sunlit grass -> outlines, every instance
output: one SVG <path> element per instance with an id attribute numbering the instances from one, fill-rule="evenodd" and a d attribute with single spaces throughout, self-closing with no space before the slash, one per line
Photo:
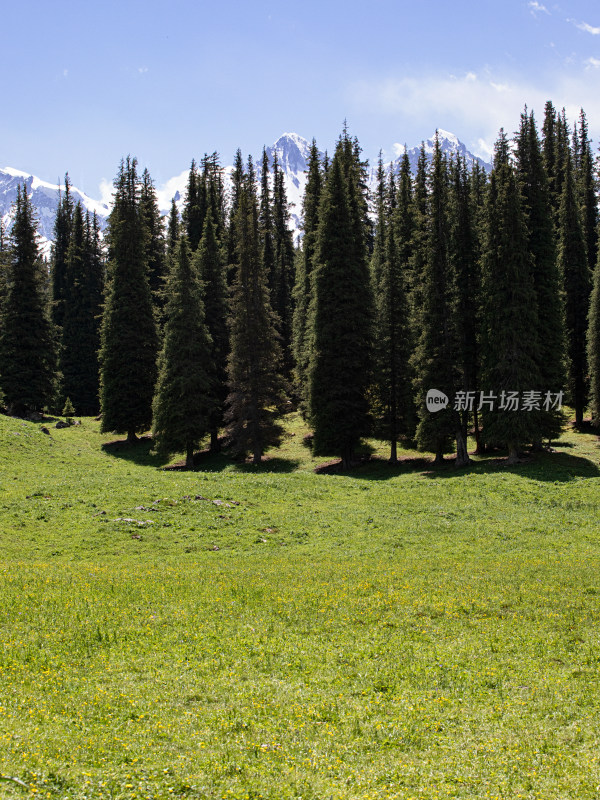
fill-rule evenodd
<path id="1" fill-rule="evenodd" d="M 594 435 L 569 434 L 555 452 L 508 470 L 495 454 L 460 472 L 449 464 L 436 472 L 415 452 L 396 469 L 386 465 L 387 446 L 371 441 L 376 459 L 349 473 L 314 474 L 318 463 L 303 442 L 306 430 L 298 417 L 290 418 L 284 446 L 259 468 L 229 462 L 222 456 L 204 458 L 198 472 L 164 471 L 146 442 L 133 449 L 102 450 L 96 422 L 44 435 L 38 425 L 0 417 L 0 776 L 17 778 L 29 787 L 0 780 L 0 797 L 103 798 L 489 798 L 597 798 L 599 783 L 600 548 L 598 448 Z"/>

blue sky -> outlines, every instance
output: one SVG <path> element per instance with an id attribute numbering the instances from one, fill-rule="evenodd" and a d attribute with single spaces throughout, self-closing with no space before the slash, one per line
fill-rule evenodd
<path id="1" fill-rule="evenodd" d="M 487 156 L 500 125 L 513 132 L 525 102 L 541 119 L 546 98 L 565 108 L 572 123 L 582 105 L 587 112 L 592 138 L 600 139 L 600 3 L 590 0 L 559 3 L 523 0 L 464 2 L 432 0 L 424 4 L 399 0 L 307 0 L 295 3 L 173 0 L 166 2 L 63 0 L 4 1 L 2 10 L 0 165 L 25 170 L 53 183 L 68 170 L 74 183 L 91 195 L 99 198 L 101 182 L 112 181 L 121 156 L 134 153 L 159 185 L 188 167 L 191 159 L 218 149 L 224 164 L 231 163 L 236 148 L 255 154 L 287 130 L 316 139 L 321 149 L 332 148 L 346 117 L 351 133 L 357 135 L 367 157 L 374 160 L 380 147 L 390 157 L 396 144 L 416 145 L 439 127 L 455 133 L 477 154 Z"/>

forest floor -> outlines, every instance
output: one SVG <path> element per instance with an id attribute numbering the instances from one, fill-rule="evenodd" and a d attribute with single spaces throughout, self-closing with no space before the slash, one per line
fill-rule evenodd
<path id="1" fill-rule="evenodd" d="M 600 450 L 594 434 L 567 431 L 552 453 L 540 453 L 511 468 L 495 453 L 457 471 L 450 461 L 438 470 L 419 452 L 401 451 L 402 463 L 390 468 L 385 445 L 371 440 L 364 453 L 371 458 L 351 471 L 314 469 L 334 458 L 314 459 L 303 441 L 307 431 L 298 415 L 288 416 L 284 444 L 260 466 L 233 463 L 223 455 L 200 457 L 196 471 L 167 470 L 147 439 L 134 446 L 111 445 L 92 419 L 62 430 L 0 415 L 0 797 L 138 800 L 145 798 L 354 800 L 372 798 L 560 798 L 597 799 L 600 795 Z"/>

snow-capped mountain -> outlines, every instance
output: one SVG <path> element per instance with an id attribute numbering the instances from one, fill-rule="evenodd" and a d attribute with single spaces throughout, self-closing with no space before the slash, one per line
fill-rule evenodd
<path id="1" fill-rule="evenodd" d="M 460 141 L 456 135 L 439 128 L 437 132 L 442 153 L 447 156 L 454 155 L 458 155 L 465 159 L 468 167 L 474 162 L 478 163 L 482 167 L 488 172 L 491 171 L 492 165 L 469 152 L 465 145 Z M 412 172 L 416 172 L 420 149 L 420 145 L 407 150 Z M 435 141 L 435 135 L 424 141 L 424 147 L 428 162 L 433 156 Z M 399 165 L 402 157 L 401 155 L 394 161 Z"/>
<path id="2" fill-rule="evenodd" d="M 14 212 L 13 207 L 17 194 L 17 186 L 25 184 L 29 196 L 36 213 L 41 246 L 44 254 L 48 256 L 53 236 L 54 224 L 59 197 L 59 191 L 64 192 L 64 186 L 49 183 L 27 173 L 7 167 L 0 170 L 0 215 L 8 230 L 11 226 Z M 75 187 L 71 187 L 74 202 L 80 201 L 84 209 L 97 214 L 101 228 L 105 227 L 106 219 L 109 209 L 104 203 L 94 200 Z"/>
<path id="3" fill-rule="evenodd" d="M 12 207 L 16 198 L 17 186 L 24 183 L 37 214 L 43 252 L 48 256 L 53 238 L 53 229 L 60 191 L 64 191 L 64 187 L 49 183 L 29 174 L 8 167 L 0 170 L 0 216 L 9 229 L 12 223 Z M 301 234 L 302 200 L 306 183 L 306 172 L 310 148 L 310 142 L 296 133 L 285 133 L 271 146 L 266 148 L 270 171 L 272 168 L 275 155 L 284 175 L 287 196 L 290 203 L 290 223 L 296 240 Z M 184 204 L 189 170 L 185 169 L 156 190 L 160 210 L 166 215 L 170 211 L 172 197 L 180 210 Z M 470 153 L 462 142 L 454 134 L 441 130 L 437 130 L 442 152 L 448 155 L 457 154 L 464 156 L 469 164 L 475 161 L 489 171 L 492 166 Z M 110 210 L 107 204 L 93 199 L 73 186 L 72 193 L 74 201 L 80 200 L 84 209 L 97 213 L 102 229 L 106 224 L 106 218 Z M 412 170 L 416 170 L 420 147 L 416 146 L 407 150 Z M 434 137 L 424 141 L 426 156 L 430 159 L 433 153 Z M 373 160 L 369 177 L 370 188 L 375 189 L 375 169 Z M 226 190 L 230 187 L 231 165 L 224 169 Z M 259 176 L 262 162 L 262 153 L 254 159 Z M 399 166 L 401 155 L 393 161 Z"/>

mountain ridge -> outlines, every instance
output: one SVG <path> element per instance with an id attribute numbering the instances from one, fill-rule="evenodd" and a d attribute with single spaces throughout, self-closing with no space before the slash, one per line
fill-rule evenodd
<path id="1" fill-rule="evenodd" d="M 0 169 L 0 217 L 9 231 L 12 223 L 13 208 L 18 185 L 24 183 L 36 212 L 42 252 L 48 257 L 52 246 L 54 222 L 60 195 L 65 185 L 53 184 L 26 172 L 9 167 Z M 275 156 L 284 174 L 287 195 L 290 206 L 290 223 L 295 238 L 301 237 L 302 221 L 302 200 L 307 177 L 305 172 L 311 146 L 309 141 L 295 132 L 285 132 L 271 146 L 265 147 L 270 171 L 272 170 Z M 160 211 L 166 216 L 171 206 L 171 198 L 175 198 L 177 207 L 183 207 L 187 182 L 188 170 L 184 170 L 156 189 Z M 443 154 L 457 153 L 470 161 L 476 161 L 489 172 L 491 165 L 471 153 L 455 134 L 439 129 L 438 133 Z M 74 201 L 80 200 L 84 209 L 97 214 L 102 230 L 106 227 L 110 207 L 107 203 L 94 199 L 73 185 L 71 189 Z M 420 146 L 416 146 L 407 150 L 413 174 L 416 169 Z M 433 153 L 434 141 L 433 137 L 423 141 L 428 161 Z M 374 188 L 376 168 L 371 165 L 369 175 L 369 188 Z M 386 169 L 391 162 L 399 166 L 403 154 L 387 162 Z M 224 170 L 227 185 L 232 167 L 227 165 Z M 254 160 L 260 176 L 262 156 Z"/>

